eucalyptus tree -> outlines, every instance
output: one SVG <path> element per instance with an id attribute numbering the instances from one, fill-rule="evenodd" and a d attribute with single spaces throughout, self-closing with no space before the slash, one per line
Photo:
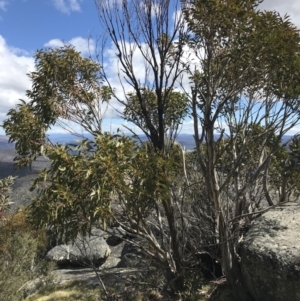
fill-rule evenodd
<path id="1" fill-rule="evenodd" d="M 161 163 L 156 165 L 156 175 L 162 175 L 159 186 L 168 189 L 161 195 L 152 194 L 155 210 L 151 221 L 144 230 L 148 232 L 151 237 L 155 237 L 154 232 L 159 233 L 155 246 L 160 246 L 164 260 L 160 260 L 160 264 L 163 269 L 168 283 L 173 291 L 177 292 L 184 289 L 187 267 L 188 252 L 186 246 L 186 221 L 182 214 L 182 196 L 175 193 L 174 182 L 174 165 L 170 164 L 174 159 L 172 159 L 172 147 L 165 146 L 172 144 L 177 135 L 180 124 L 188 111 L 187 98 L 178 88 L 185 71 L 182 61 L 186 27 L 179 0 L 148 0 L 140 1 L 136 0 L 126 1 L 110 0 L 100 1 L 96 0 L 100 22 L 106 35 L 104 39 L 107 43 L 101 45 L 112 47 L 112 51 L 116 52 L 119 82 L 119 86 L 123 92 L 121 97 L 114 89 L 114 96 L 124 107 L 124 118 L 135 124 L 147 137 L 154 151 L 148 156 L 149 162 L 149 169 L 156 161 Z M 103 47 L 102 58 L 102 65 L 105 65 L 106 52 Z M 109 74 L 103 72 L 109 86 L 111 85 Z M 164 140 L 168 136 L 168 143 Z M 136 63 L 140 63 L 137 68 Z M 148 226 L 152 224 L 152 229 Z"/>
<path id="2" fill-rule="evenodd" d="M 277 202 L 270 197 L 269 174 L 272 158 L 280 149 L 280 143 L 284 135 L 299 123 L 299 71 L 300 63 L 299 52 L 300 38 L 298 30 L 289 20 L 288 16 L 282 17 L 276 12 L 258 11 L 258 4 L 262 1 L 252 0 L 231 0 L 217 1 L 200 0 L 190 1 L 183 1 L 185 14 L 189 29 L 189 45 L 195 59 L 189 71 L 191 82 L 190 90 L 186 89 L 186 93 L 190 96 L 198 161 L 205 179 L 208 192 L 208 199 L 214 206 L 214 213 L 218 231 L 220 247 L 222 252 L 222 265 L 228 281 L 235 289 L 240 300 L 252 300 L 244 285 L 241 270 L 241 263 L 238 254 L 238 246 L 241 241 L 240 230 L 242 225 L 256 216 L 257 206 L 250 206 L 258 200 L 249 197 L 262 184 L 264 188 L 263 195 L 270 205 Z M 259 131 L 252 131 L 255 124 L 260 126 Z M 222 164 L 226 159 L 228 163 L 225 168 Z M 221 144 L 223 151 L 218 151 Z M 245 166 L 245 161 L 252 163 Z"/>
<path id="3" fill-rule="evenodd" d="M 113 93 L 113 89 L 102 85 L 101 78 L 102 69 L 98 63 L 90 58 L 85 58 L 72 48 L 64 47 L 56 49 L 44 49 L 36 53 L 36 70 L 29 74 L 33 88 L 27 92 L 28 102 L 22 101 L 17 107 L 10 110 L 3 126 L 11 142 L 15 142 L 17 154 L 15 160 L 18 166 L 29 165 L 42 154 L 51 161 L 51 166 L 40 173 L 34 182 L 32 189 L 37 189 L 38 195 L 32 202 L 28 209 L 33 224 L 38 228 L 51 226 L 67 240 L 74 240 L 78 233 L 89 234 L 93 226 L 98 226 L 105 230 L 110 222 L 116 222 L 126 230 L 136 234 L 143 239 L 136 243 L 151 259 L 156 261 L 163 272 L 167 283 L 174 293 L 184 289 L 189 251 L 185 247 L 187 243 L 187 231 L 182 212 L 182 196 L 174 195 L 178 190 L 174 184 L 179 177 L 183 178 L 182 149 L 175 146 L 173 138 L 169 136 L 167 147 L 160 150 L 159 145 L 152 143 L 150 148 L 145 147 L 127 136 L 103 132 L 101 127 L 102 117 L 102 101 L 106 104 Z M 162 97 L 168 102 L 164 104 L 163 141 L 165 134 L 176 132 L 178 125 L 186 112 L 186 97 L 181 93 L 168 88 L 162 90 Z M 125 115 L 128 120 L 144 124 L 148 119 L 139 116 L 141 110 L 137 102 L 137 94 L 144 94 L 147 104 L 147 113 L 154 127 L 160 128 L 160 121 L 156 117 L 159 111 L 155 106 L 158 96 L 152 90 L 144 89 L 135 94 L 128 93 L 128 106 L 125 111 Z M 92 135 L 93 139 L 84 139 L 77 145 L 50 144 L 46 138 L 46 130 L 58 125 L 67 128 L 70 120 Z"/>
<path id="4" fill-rule="evenodd" d="M 174 139 L 176 136 L 185 117 L 187 117 L 188 111 L 188 98 L 184 93 L 168 88 L 167 90 L 163 90 L 162 97 L 168 94 L 167 100 L 164 106 L 163 122 L 164 134 L 164 144 L 170 144 L 171 141 L 175 141 Z M 145 133 L 148 133 L 148 128 L 147 123 L 142 111 L 137 93 L 128 92 L 127 95 L 127 102 L 124 111 L 124 119 L 131 122 L 136 125 Z M 159 116 L 157 108 L 157 96 L 155 92 L 149 88 L 145 87 L 146 88 L 141 87 L 139 92 L 141 97 L 143 97 L 146 111 L 147 111 L 148 117 L 155 128 L 159 128 Z M 167 137 L 167 142 L 165 141 Z"/>
<path id="5" fill-rule="evenodd" d="M 114 95 L 120 103 L 124 105 L 129 117 L 134 112 L 133 107 L 128 105 L 132 99 L 132 92 L 139 109 L 134 115 L 143 119 L 143 126 L 136 118 L 131 118 L 132 122 L 137 124 L 151 142 L 155 149 L 163 150 L 167 124 L 165 116 L 170 109 L 176 91 L 174 90 L 184 72 L 181 62 L 183 52 L 185 24 L 179 0 L 146 0 L 142 1 L 112 0 L 96 1 L 99 18 L 103 28 L 103 32 L 107 32 L 107 41 L 112 44 L 118 60 L 118 73 L 120 86 L 124 91 L 123 96 Z M 141 70 L 135 66 L 136 61 L 140 63 Z M 146 96 L 144 91 L 149 91 L 151 97 Z M 175 137 L 177 131 L 168 134 Z M 156 111 L 153 119 L 153 107 Z M 110 82 L 107 74 L 108 84 Z"/>

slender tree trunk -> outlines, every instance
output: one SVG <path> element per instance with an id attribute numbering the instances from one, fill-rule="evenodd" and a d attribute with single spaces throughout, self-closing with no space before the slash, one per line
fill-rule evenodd
<path id="1" fill-rule="evenodd" d="M 221 213 L 219 216 L 219 230 L 220 244 L 222 256 L 222 264 L 223 272 L 225 273 L 226 279 L 229 284 L 232 287 L 236 301 L 254 301 L 254 300 L 248 291 L 244 283 L 241 268 L 239 255 L 236 253 L 236 249 L 237 237 L 231 237 L 235 235 L 235 231 L 229 230 L 227 224 L 224 219 Z"/>

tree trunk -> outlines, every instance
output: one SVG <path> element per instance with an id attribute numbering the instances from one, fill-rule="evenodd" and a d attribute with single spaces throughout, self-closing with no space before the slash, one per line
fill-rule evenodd
<path id="1" fill-rule="evenodd" d="M 234 237 L 236 231 L 229 231 L 227 226 L 220 213 L 219 222 L 219 232 L 220 242 L 222 257 L 222 267 L 226 277 L 228 284 L 232 287 L 236 301 L 253 301 L 255 300 L 251 295 L 244 283 L 243 278 L 240 262 L 240 258 L 235 249 L 237 242 L 238 238 Z"/>
<path id="2" fill-rule="evenodd" d="M 184 278 L 180 272 L 181 271 L 172 272 L 170 268 L 167 268 L 166 272 L 165 273 L 165 279 L 167 280 L 168 284 L 171 289 L 173 294 L 175 295 L 180 292 L 183 292 L 184 290 Z"/>

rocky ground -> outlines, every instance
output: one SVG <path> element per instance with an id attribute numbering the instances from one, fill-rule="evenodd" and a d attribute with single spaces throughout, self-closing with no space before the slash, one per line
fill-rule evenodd
<path id="1" fill-rule="evenodd" d="M 300 274 L 300 202 L 290 202 L 285 204 L 278 206 L 270 210 L 254 221 L 253 225 L 245 236 L 244 241 L 241 246 L 241 262 L 243 269 L 244 279 L 247 286 L 256 300 L 273 301 L 300 300 L 300 288 L 299 284 Z"/>

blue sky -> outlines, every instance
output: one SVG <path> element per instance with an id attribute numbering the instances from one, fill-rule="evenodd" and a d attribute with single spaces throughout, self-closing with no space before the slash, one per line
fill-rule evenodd
<path id="1" fill-rule="evenodd" d="M 96 44 L 95 39 L 101 34 L 101 30 L 94 0 L 0 0 L 0 125 L 5 118 L 7 112 L 17 104 L 20 98 L 25 99 L 25 93 L 26 89 L 30 89 L 30 82 L 25 74 L 33 70 L 34 64 L 33 56 L 36 50 L 49 46 L 53 47 L 60 46 L 63 41 L 73 44 L 76 48 L 84 54 L 88 54 L 88 38 L 91 38 L 90 42 L 91 50 L 93 50 Z M 278 10 L 283 16 L 287 12 L 291 17 L 292 21 L 300 28 L 300 0 L 265 0 L 260 9 Z M 111 111 L 105 124 L 107 130 L 111 129 L 114 130 L 122 124 L 122 120 L 117 118 L 115 114 Z M 192 123 L 188 119 L 183 126 L 182 132 L 187 133 L 192 133 Z M 114 51 L 110 51 L 107 60 L 111 66 L 115 63 Z M 109 70 L 111 79 L 118 77 L 114 72 L 114 68 L 110 68 Z M 5 134 L 0 126 L 0 135 Z"/>
<path id="2" fill-rule="evenodd" d="M 85 0 L 81 1 L 75 0 L 57 0 L 53 1 L 49 0 L 1 0 L 0 3 L 0 16 L 1 20 L 0 25 L 0 34 L 6 41 L 9 46 L 21 49 L 26 51 L 31 55 L 38 49 L 43 47 L 45 43 L 53 39 L 59 39 L 68 41 L 76 37 L 88 38 L 92 34 L 97 34 L 99 30 L 99 24 L 96 7 L 93 0 Z"/>

